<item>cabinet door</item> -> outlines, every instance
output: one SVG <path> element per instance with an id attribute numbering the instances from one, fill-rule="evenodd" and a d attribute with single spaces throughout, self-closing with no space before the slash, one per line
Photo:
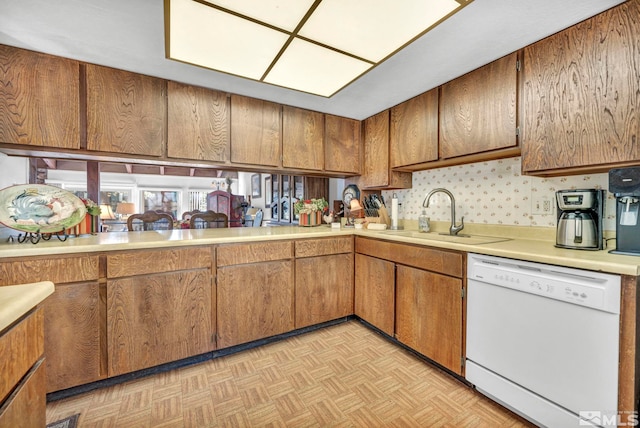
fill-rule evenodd
<path id="1" fill-rule="evenodd" d="M 45 376 L 45 367 L 41 359 L 39 360 L 20 383 L 7 400 L 0 408 L 0 427 L 44 427 L 46 423 L 46 396 L 44 391 L 46 379 Z"/>
<path id="2" fill-rule="evenodd" d="M 395 326 L 395 263 L 359 254 L 355 254 L 355 288 L 354 311 L 356 315 L 389 335 L 393 337 Z"/>
<path id="3" fill-rule="evenodd" d="M 516 104 L 517 96 L 517 53 L 513 53 L 442 85 L 440 95 L 440 137 L 439 154 L 442 159 L 511 147 L 517 144 L 516 130 L 517 124 Z"/>
<path id="4" fill-rule="evenodd" d="M 168 81 L 168 125 L 167 157 L 211 161 L 224 163 L 228 160 L 229 144 L 229 114 L 227 94 L 221 92 L 199 87 Z"/>
<path id="5" fill-rule="evenodd" d="M 102 308 L 98 282 L 85 283 L 56 284 L 55 292 L 44 301 L 45 323 L 45 347 L 47 382 L 47 392 L 52 392 L 96 381 L 105 377 L 106 352 L 100 340 L 106 335 L 104 324 L 104 309 Z"/>
<path id="6" fill-rule="evenodd" d="M 218 324 L 218 347 L 223 348 L 291 331 L 294 327 L 293 264 L 291 260 L 276 261 L 242 265 L 235 265 L 219 268 L 217 272 L 218 280 L 217 284 L 218 302 L 217 320 Z"/>
<path id="7" fill-rule="evenodd" d="M 350 174 L 359 174 L 361 166 L 360 151 L 361 140 L 360 135 L 360 122 L 352 119 L 330 115 L 325 115 L 325 171 L 338 172 Z"/>
<path id="8" fill-rule="evenodd" d="M 354 285 L 354 267 L 352 254 L 339 254 L 326 256 L 303 258 L 297 259 L 295 263 L 296 268 L 295 305 L 295 329 L 347 316 L 353 313 Z"/>
<path id="9" fill-rule="evenodd" d="M 637 58 L 640 47 L 640 2 L 627 2 L 525 48 L 524 53 L 524 73 L 522 163 L 524 172 L 550 172 L 554 170 L 566 174 L 566 168 L 574 168 L 583 172 L 608 170 L 617 163 L 636 162 L 640 157 L 640 63 Z"/>
<path id="10" fill-rule="evenodd" d="M 80 97 L 79 82 L 79 62 L 7 46 L 0 45 L 0 118 L 0 142 L 7 143 L 73 149 L 80 149 L 79 101 Z"/>
<path id="11" fill-rule="evenodd" d="M 86 68 L 87 78 L 87 146 L 89 150 L 140 155 L 157 156 L 163 155 L 166 142 L 166 119 L 167 115 L 166 98 L 166 84 L 164 80 L 135 73 L 88 64 Z"/>
<path id="12" fill-rule="evenodd" d="M 281 155 L 281 106 L 275 103 L 236 95 L 232 95 L 231 100 L 231 162 L 245 164 L 271 166 L 279 166 Z"/>
<path id="13" fill-rule="evenodd" d="M 107 281 L 107 318 L 108 374 L 113 376 L 146 368 L 215 350 L 214 327 L 212 323 L 212 281 L 210 269 L 193 270 L 122 278 Z"/>
<path id="14" fill-rule="evenodd" d="M 390 123 L 390 111 L 386 110 L 364 120 L 364 136 L 363 140 L 364 160 L 362 168 L 362 174 L 359 180 L 360 187 L 364 189 L 371 188 L 383 188 L 387 187 L 400 188 L 410 188 L 412 184 L 412 174 L 407 172 L 395 172 L 390 169 L 390 145 L 389 141 Z"/>
<path id="15" fill-rule="evenodd" d="M 462 317 L 462 280 L 405 266 L 398 266 L 396 279 L 397 283 L 396 318 L 396 339 L 452 371 L 458 374 L 462 374 L 462 332 L 463 328 Z"/>
<path id="16" fill-rule="evenodd" d="M 438 160 L 438 89 L 436 88 L 422 94 L 391 108 L 390 146 L 391 150 L 391 168 L 406 166 L 431 161 Z"/>
<path id="17" fill-rule="evenodd" d="M 324 115 L 321 113 L 287 106 L 283 106 L 283 168 L 290 168 L 312 170 L 322 170 L 324 166 Z"/>

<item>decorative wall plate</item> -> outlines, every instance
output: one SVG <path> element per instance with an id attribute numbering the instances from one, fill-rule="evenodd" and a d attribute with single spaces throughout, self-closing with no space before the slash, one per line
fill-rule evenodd
<path id="1" fill-rule="evenodd" d="M 76 225 L 82 221 L 86 214 L 86 208 L 82 200 L 70 192 L 53 186 L 33 184 L 25 184 L 13 186 L 0 190 L 0 222 L 10 228 L 24 232 L 39 233 L 56 233 Z"/>

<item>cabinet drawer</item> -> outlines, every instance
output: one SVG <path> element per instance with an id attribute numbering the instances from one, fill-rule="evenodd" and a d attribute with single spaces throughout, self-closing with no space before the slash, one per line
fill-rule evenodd
<path id="1" fill-rule="evenodd" d="M 277 241 L 275 242 L 266 242 L 246 244 L 236 244 L 220 246 L 217 250 L 217 267 L 225 266 L 260 262 L 280 260 L 293 258 L 293 241 Z"/>
<path id="2" fill-rule="evenodd" d="M 39 360 L 0 408 L 0 427 L 44 427 L 46 423 L 46 397 L 44 392 L 45 376 L 45 368 L 41 360 Z"/>
<path id="3" fill-rule="evenodd" d="M 97 280 L 99 276 L 98 263 L 98 256 L 81 256 L 75 255 L 70 257 L 64 257 L 48 259 L 29 259 L 18 261 L 4 262 L 0 263 L 0 286 L 24 283 L 30 283 L 48 280 L 55 284 L 62 283 L 85 281 Z"/>
<path id="4" fill-rule="evenodd" d="M 405 265 L 443 274 L 462 278 L 464 271 L 464 256 L 462 253 L 421 246 L 395 243 L 364 238 L 356 237 L 356 252 L 359 253 Z"/>
<path id="5" fill-rule="evenodd" d="M 353 252 L 353 238 L 349 236 L 350 237 L 343 237 L 319 239 L 313 239 L 297 241 L 295 243 L 295 256 L 299 258 L 304 257 L 309 257 Z"/>
<path id="6" fill-rule="evenodd" d="M 42 309 L 38 309 L 30 314 L 16 325 L 8 330 L 0 336 L 0 374 L 0 404 L 6 399 L 9 394 L 36 362 L 44 354 L 44 344 L 43 313 Z"/>
<path id="7" fill-rule="evenodd" d="M 198 248 L 175 249 L 169 250 L 149 250 L 133 251 L 107 255 L 107 277 L 110 278 L 168 272 L 202 268 L 210 268 L 212 264 L 212 249 L 209 247 L 202 247 Z"/>

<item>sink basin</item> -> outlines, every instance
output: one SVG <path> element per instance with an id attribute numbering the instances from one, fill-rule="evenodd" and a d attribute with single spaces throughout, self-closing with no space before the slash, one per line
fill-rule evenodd
<path id="1" fill-rule="evenodd" d="M 425 233 L 416 231 L 390 231 L 386 233 L 395 235 L 428 240 L 459 243 L 463 244 L 472 245 L 486 244 L 507 241 L 511 240 L 510 238 L 479 235 L 472 235 L 462 234 L 456 235 L 442 234 L 434 232 Z"/>

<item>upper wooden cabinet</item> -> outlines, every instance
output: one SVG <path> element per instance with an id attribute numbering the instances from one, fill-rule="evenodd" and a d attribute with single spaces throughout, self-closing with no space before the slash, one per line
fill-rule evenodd
<path id="1" fill-rule="evenodd" d="M 271 166 L 279 166 L 281 158 L 281 114 L 282 109 L 280 105 L 275 103 L 237 95 L 231 95 L 231 163 Z"/>
<path id="2" fill-rule="evenodd" d="M 438 92 L 437 88 L 422 94 L 391 108 L 390 140 L 391 162 L 391 168 L 407 166 L 437 160 L 438 156 Z"/>
<path id="3" fill-rule="evenodd" d="M 440 131 L 439 158 L 444 159 L 516 146 L 517 108 L 516 104 L 518 79 L 517 62 L 517 53 L 513 53 L 442 85 L 440 96 L 440 106 L 439 127 Z"/>
<path id="4" fill-rule="evenodd" d="M 412 174 L 408 172 L 391 171 L 390 166 L 390 146 L 389 142 L 390 110 L 386 110 L 364 120 L 364 126 L 363 146 L 364 156 L 364 161 L 362 169 L 362 174 L 358 182 L 360 188 L 367 189 L 392 188 L 411 188 L 412 184 Z"/>
<path id="5" fill-rule="evenodd" d="M 5 143 L 73 149 L 80 148 L 79 65 L 77 61 L 0 45 L 0 142 Z"/>
<path id="6" fill-rule="evenodd" d="M 166 98 L 166 81 L 160 79 L 126 71 L 88 64 L 86 68 L 87 82 L 87 149 L 98 151 L 153 156 L 163 156 L 166 140 L 166 119 L 167 115 Z"/>
<path id="7" fill-rule="evenodd" d="M 640 157 L 640 62 L 637 55 L 640 50 L 640 2 L 629 1 L 528 47 L 524 51 L 524 123 L 522 147 L 522 166 L 524 172 L 545 175 L 606 171 L 612 167 L 638 162 Z"/>
<path id="8" fill-rule="evenodd" d="M 325 117 L 325 171 L 330 172 L 336 172 L 355 175 L 360 174 L 361 169 L 360 164 L 361 126 L 361 122 L 356 120 L 327 114 Z"/>
<path id="9" fill-rule="evenodd" d="M 227 94 L 209 89 L 169 81 L 167 90 L 168 94 L 168 125 L 167 156 L 171 158 L 177 158 L 218 162 L 225 163 L 229 156 L 229 111 Z"/>
<path id="10" fill-rule="evenodd" d="M 289 168 L 315 170 L 322 170 L 324 166 L 324 115 L 321 113 L 287 106 L 283 106 L 283 168 Z"/>

